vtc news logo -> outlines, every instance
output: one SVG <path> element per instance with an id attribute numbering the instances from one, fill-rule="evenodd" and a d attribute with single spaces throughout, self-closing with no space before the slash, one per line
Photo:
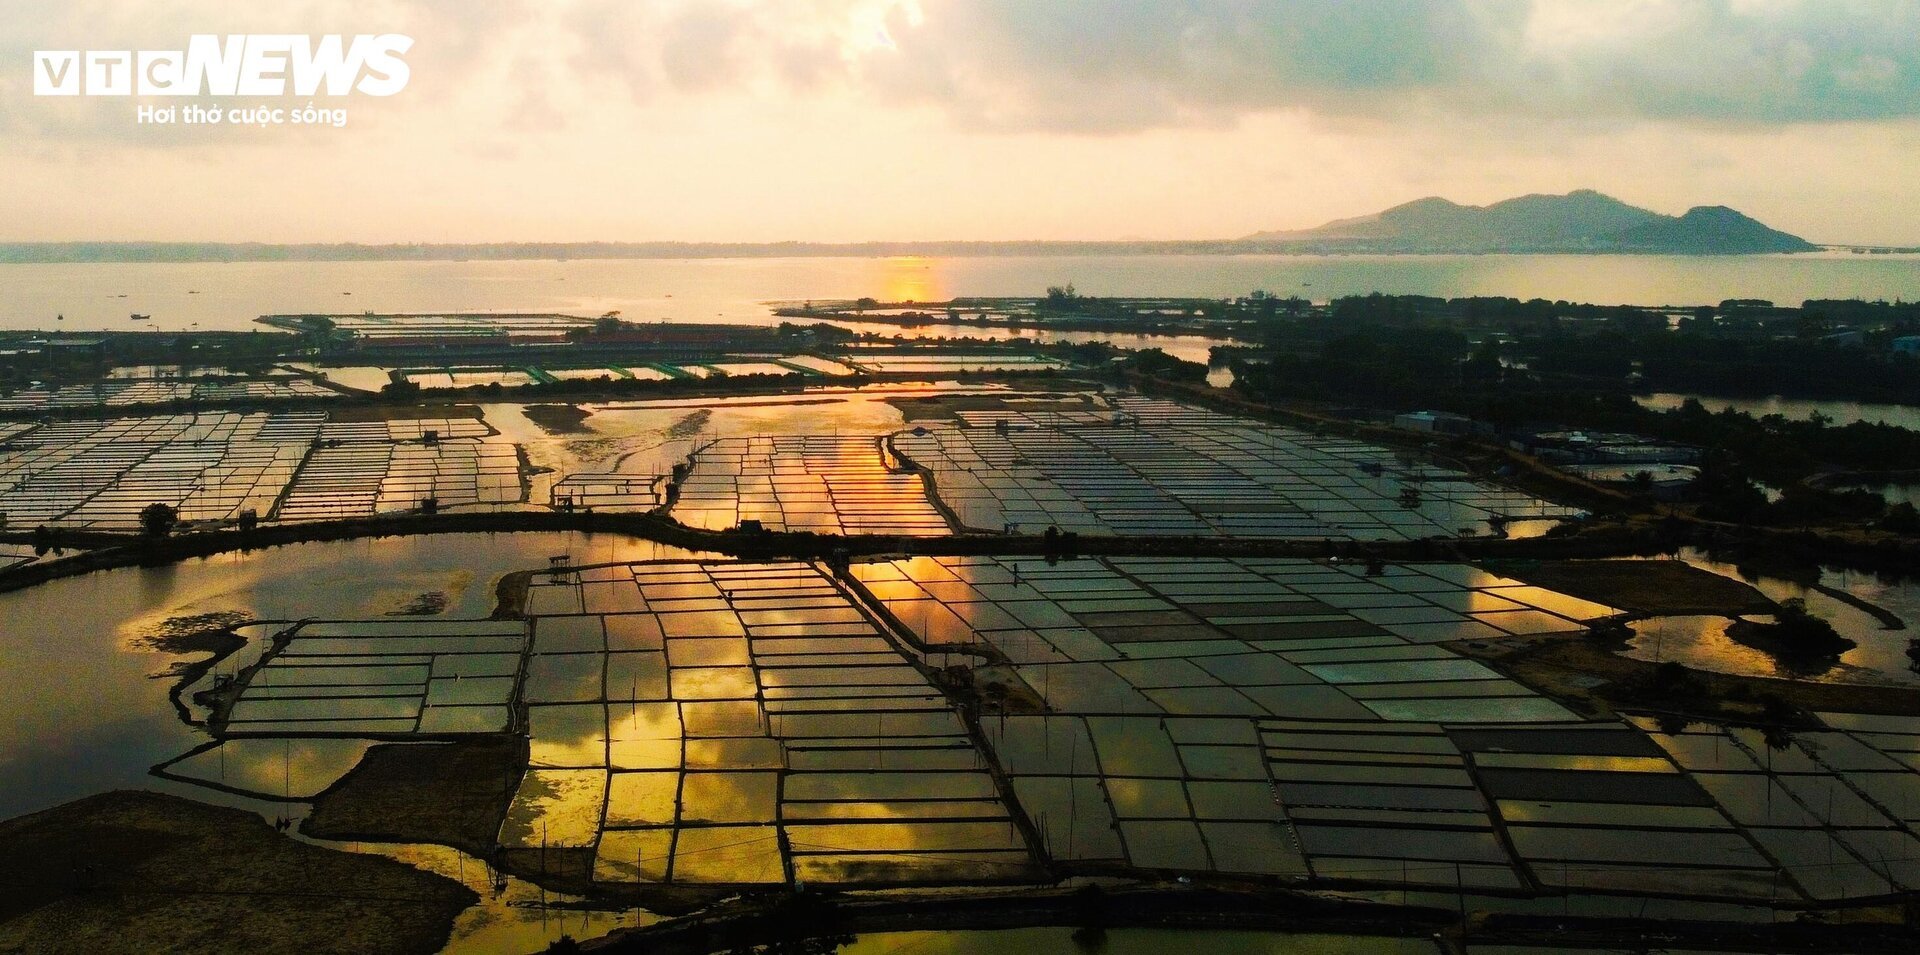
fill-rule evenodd
<path id="1" fill-rule="evenodd" d="M 341 96 L 356 92 L 371 96 L 392 96 L 405 88 L 411 75 L 403 56 L 414 43 L 410 37 L 398 34 L 326 35 L 238 34 L 230 35 L 191 35 L 184 50 L 34 51 L 34 94 L 40 96 L 284 96 Z"/>

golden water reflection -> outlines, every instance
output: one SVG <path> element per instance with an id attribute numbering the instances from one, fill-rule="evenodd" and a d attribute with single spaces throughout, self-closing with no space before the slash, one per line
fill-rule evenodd
<path id="1" fill-rule="evenodd" d="M 1701 551 L 1686 547 L 1677 557 L 1694 567 L 1747 583 L 1772 600 L 1804 599 L 1810 612 L 1829 621 L 1840 635 L 1856 642 L 1857 646 L 1840 655 L 1838 665 L 1817 673 L 1795 672 L 1762 651 L 1733 641 L 1724 634 L 1730 620 L 1723 617 L 1689 617 L 1659 618 L 1635 629 L 1638 633 L 1626 655 L 1647 661 L 1674 660 L 1708 671 L 1841 683 L 1920 684 L 1920 674 L 1911 669 L 1905 652 L 1912 630 L 1888 630 L 1872 615 L 1820 591 L 1786 579 L 1771 577 L 1747 578 L 1735 564 L 1713 560 Z M 1891 584 L 1869 575 L 1822 569 L 1822 582 L 1901 615 L 1910 626 L 1920 623 L 1920 588 L 1909 582 Z"/>
<path id="2" fill-rule="evenodd" d="M 946 279 L 943 259 L 919 256 L 893 256 L 877 260 L 879 276 L 869 285 L 883 290 L 878 297 L 887 302 L 925 302 L 944 301 L 951 297 Z"/>
<path id="3" fill-rule="evenodd" d="M 1803 679 L 1820 674 L 1786 667 L 1770 654 L 1732 639 L 1726 632 L 1734 619 L 1716 615 L 1684 615 L 1653 618 L 1632 623 L 1636 636 L 1629 641 L 1628 657 L 1649 662 L 1678 662 L 1694 669 L 1716 672 L 1788 679 Z"/>
<path id="4" fill-rule="evenodd" d="M 351 851 L 385 856 L 463 883 L 481 898 L 456 918 L 443 955 L 541 951 L 565 935 L 577 940 L 599 937 L 619 928 L 636 927 L 658 921 L 658 917 L 639 909 L 603 910 L 579 907 L 577 897 L 547 891 L 532 884 L 497 873 L 481 860 L 444 846 L 418 844 L 322 843 Z"/>

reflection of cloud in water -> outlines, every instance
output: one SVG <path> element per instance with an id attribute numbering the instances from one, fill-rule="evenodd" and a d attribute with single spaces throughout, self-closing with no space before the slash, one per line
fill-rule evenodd
<path id="1" fill-rule="evenodd" d="M 610 911 L 572 905 L 578 898 L 498 873 L 484 861 L 448 847 L 426 844 L 354 843 L 353 852 L 378 854 L 460 882 L 477 893 L 481 900 L 461 913 L 455 921 L 445 952 L 540 951 L 564 935 L 577 939 L 599 937 L 617 928 L 638 926 L 647 915 L 637 909 Z"/>
<path id="2" fill-rule="evenodd" d="M 1713 672 L 1788 679 L 1802 679 L 1839 676 L 1840 666 L 1824 662 L 1799 666 L 1792 665 L 1756 647 L 1739 642 L 1728 635 L 1727 630 L 1734 622 L 1733 618 L 1710 615 L 1680 615 L 1653 618 L 1631 623 L 1636 636 L 1629 641 L 1628 657 L 1650 662 L 1678 662 L 1693 668 Z"/>
<path id="3" fill-rule="evenodd" d="M 676 704 L 657 703 L 617 703 L 606 706 L 608 761 L 614 769 L 679 769 L 681 761 L 682 731 Z"/>
<path id="4" fill-rule="evenodd" d="M 681 822 L 688 823 L 770 823 L 776 821 L 779 783 L 777 774 L 769 772 L 694 772 L 685 775 L 682 785 Z"/>
<path id="5" fill-rule="evenodd" d="M 597 838 L 607 782 L 606 772 L 598 769 L 534 769 L 526 773 L 501 828 L 500 844 L 509 848 L 538 848 L 542 846 L 592 846 Z"/>
<path id="6" fill-rule="evenodd" d="M 326 789 L 356 766 L 373 743 L 367 740 L 302 738 L 298 739 L 247 739 L 229 740 L 165 767 L 166 773 L 271 798 L 307 799 Z"/>
<path id="7" fill-rule="evenodd" d="M 528 710 L 529 730 L 531 736 L 530 761 L 532 765 L 550 767 L 596 767 L 605 765 L 605 725 L 600 704 L 532 706 Z"/>
<path id="8" fill-rule="evenodd" d="M 651 826 L 670 826 L 675 821 L 680 773 L 667 772 L 619 772 L 611 776 L 604 824 L 609 827 Z"/>

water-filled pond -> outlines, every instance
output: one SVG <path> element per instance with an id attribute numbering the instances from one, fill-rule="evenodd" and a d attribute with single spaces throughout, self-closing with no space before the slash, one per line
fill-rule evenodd
<path id="1" fill-rule="evenodd" d="M 1794 598 L 1805 599 L 1808 610 L 1831 623 L 1837 633 L 1858 645 L 1840 656 L 1837 665 L 1812 671 L 1789 666 L 1760 649 L 1735 641 L 1725 633 L 1733 619 L 1719 616 L 1669 616 L 1637 622 L 1627 657 L 1652 661 L 1674 660 L 1695 668 L 1717 672 L 1834 682 L 1920 685 L 1920 674 L 1912 670 L 1905 650 L 1920 624 L 1920 587 L 1911 581 L 1894 581 L 1866 572 L 1822 567 L 1819 584 L 1849 594 L 1899 616 L 1910 629 L 1888 630 L 1876 616 L 1823 592 L 1781 577 L 1746 577 L 1735 564 L 1710 559 L 1705 553 L 1688 547 L 1677 556 L 1694 567 L 1745 581 L 1776 602 Z"/>

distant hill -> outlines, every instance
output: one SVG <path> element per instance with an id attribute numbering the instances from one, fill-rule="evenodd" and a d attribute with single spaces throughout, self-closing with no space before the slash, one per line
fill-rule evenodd
<path id="1" fill-rule="evenodd" d="M 1636 207 L 1592 190 L 1579 190 L 1563 195 L 1527 195 L 1484 206 L 1464 206 L 1436 196 L 1417 200 L 1368 216 L 1333 221 L 1315 229 L 1256 233 L 1241 240 L 1251 246 L 1288 251 L 1434 253 L 1617 253 L 1726 254 L 1812 251 L 1818 247 L 1798 237 L 1776 230 L 1725 206 L 1700 206 L 1677 218 Z"/>

